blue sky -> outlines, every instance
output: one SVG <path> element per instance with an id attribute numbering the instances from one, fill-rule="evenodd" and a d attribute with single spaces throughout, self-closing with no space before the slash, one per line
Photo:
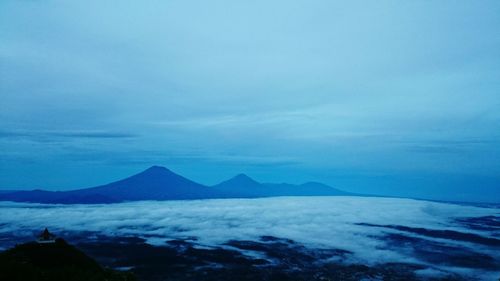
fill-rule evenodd
<path id="1" fill-rule="evenodd" d="M 1 1 L 0 9 L 0 187 L 4 189 L 41 187 L 54 190 L 91 186 L 115 180 L 154 165 L 162 165 L 202 183 L 213 184 L 243 171 L 262 182 L 289 182 L 320 181 L 350 191 L 435 198 L 482 199 L 500 196 L 500 2 L 494 1 L 312 1 L 124 1 L 119 4 L 113 1 Z"/>

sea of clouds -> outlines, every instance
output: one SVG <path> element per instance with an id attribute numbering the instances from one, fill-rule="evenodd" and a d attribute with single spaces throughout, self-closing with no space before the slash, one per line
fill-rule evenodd
<path id="1" fill-rule="evenodd" d="M 351 261 L 369 264 L 388 262 L 405 262 L 426 263 L 395 247 L 389 247 L 382 237 L 384 233 L 399 232 L 389 229 L 359 225 L 359 223 L 386 225 L 398 225 L 473 233 L 486 237 L 498 237 L 499 233 L 489 229 L 480 230 L 469 229 L 454 219 L 500 215 L 500 209 L 458 205 L 407 199 L 355 197 L 281 197 L 279 198 L 199 200 L 185 201 L 147 201 L 113 204 L 85 205 L 58 205 L 0 202 L 0 236 L 5 237 L 20 235 L 28 235 L 47 227 L 54 233 L 89 231 L 111 236 L 137 236 L 145 238 L 150 244 L 159 245 L 165 244 L 166 240 L 196 237 L 199 245 L 214 246 L 220 245 L 232 239 L 241 240 L 257 240 L 264 235 L 291 239 L 312 248 L 334 248 L 352 251 Z M 500 261 L 500 255 L 497 249 L 467 242 L 425 237 L 427 239 L 462 247 L 490 255 Z M 500 276 L 500 270 L 492 272 L 472 271 L 460 268 L 433 266 L 434 270 L 446 270 L 486 277 Z"/>

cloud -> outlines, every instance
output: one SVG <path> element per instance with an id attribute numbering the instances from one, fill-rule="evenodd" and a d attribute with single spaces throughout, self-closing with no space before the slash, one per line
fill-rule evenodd
<path id="1" fill-rule="evenodd" d="M 454 147 L 442 146 L 422 145 L 416 145 L 408 148 L 409 152 L 426 153 L 435 153 L 439 154 L 446 153 L 458 153 L 462 152 L 458 149 Z"/>
<path id="2" fill-rule="evenodd" d="M 136 236 L 143 237 L 151 243 L 162 245 L 166 240 L 179 238 L 196 237 L 201 245 L 212 246 L 220 245 L 232 239 L 245 240 L 258 240 L 260 236 L 267 235 L 291 239 L 310 247 L 333 248 L 348 250 L 354 253 L 350 261 L 370 264 L 377 263 L 406 261 L 429 264 L 401 246 L 389 245 L 381 237 L 388 233 L 403 233 L 395 229 L 382 229 L 368 225 L 401 225 L 406 227 L 448 230 L 473 233 L 485 237 L 495 238 L 499 234 L 498 230 L 469 229 L 453 220 L 457 218 L 469 218 L 499 215 L 498 209 L 482 208 L 404 199 L 349 197 L 317 197 L 303 198 L 285 197 L 281 198 L 175 201 L 158 202 L 150 201 L 103 205 L 48 205 L 0 202 L 0 214 L 1 236 L 30 235 L 41 228 L 46 227 L 57 233 L 66 233 L 86 231 L 113 236 Z M 432 241 L 449 246 L 487 254 L 500 261 L 500 255 L 495 249 L 462 241 L 424 237 Z M 461 271 L 465 268 L 434 265 L 429 265 L 436 269 Z"/>
<path id="3" fill-rule="evenodd" d="M 107 139 L 134 138 L 139 136 L 137 134 L 109 131 L 88 130 L 68 131 L 35 131 L 9 130 L 0 131 L 0 138 L 26 138 L 32 140 L 42 140 L 47 141 L 47 139 L 74 138 L 84 138 Z"/>
<path id="4" fill-rule="evenodd" d="M 133 138 L 138 136 L 139 135 L 128 133 L 113 132 L 97 131 L 64 131 L 62 132 L 53 132 L 49 133 L 49 135 L 62 137 L 77 138 L 129 138 Z"/>
<path id="5" fill-rule="evenodd" d="M 0 133 L 0 138 L 8 138 L 21 137 L 25 137 L 30 136 L 30 134 L 25 132 L 15 131 L 9 131 L 1 130 Z"/>
<path id="6" fill-rule="evenodd" d="M 421 153 L 440 154 L 472 152 L 478 152 L 485 149 L 489 149 L 494 146 L 500 143 L 500 139 L 486 138 L 464 138 L 460 139 L 423 139 L 419 141 L 411 140 L 402 140 L 398 141 L 398 143 L 407 147 L 408 151 L 413 152 Z"/>

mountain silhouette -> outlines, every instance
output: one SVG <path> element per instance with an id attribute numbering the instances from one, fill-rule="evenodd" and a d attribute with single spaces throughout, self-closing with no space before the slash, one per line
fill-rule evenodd
<path id="1" fill-rule="evenodd" d="M 242 186 L 249 187 L 254 187 L 260 184 L 256 181 L 245 174 L 241 173 L 243 174 L 239 174 L 232 178 L 219 184 L 219 185 L 226 184 L 238 184 Z"/>
<path id="2" fill-rule="evenodd" d="M 263 185 L 254 180 L 248 176 L 244 174 L 238 174 L 238 175 L 228 180 L 222 182 L 212 187 L 213 189 L 229 198 L 235 197 L 238 198 L 258 197 L 258 194 L 262 194 L 264 192 L 263 187 Z"/>
<path id="3" fill-rule="evenodd" d="M 86 189 L 67 192 L 68 195 L 85 196 L 94 196 L 98 195 L 112 200 L 121 201 L 154 200 L 196 199 L 213 198 L 217 196 L 207 187 L 192 181 L 177 174 L 164 167 L 154 166 L 140 173 L 119 181 L 96 187 Z"/>
<path id="4" fill-rule="evenodd" d="M 278 196 L 320 196 L 343 195 L 353 195 L 319 183 L 308 183 L 300 185 L 284 184 L 273 184 L 259 183 L 243 173 L 211 187 L 197 183 L 175 173 L 165 167 L 153 166 L 144 171 L 124 179 L 100 186 L 69 191 L 47 191 L 43 190 L 21 191 L 6 193 L 0 193 L 0 200 L 5 201 L 74 204 L 114 203 L 118 202 L 148 200 L 177 200 L 223 198 L 252 198 Z"/>

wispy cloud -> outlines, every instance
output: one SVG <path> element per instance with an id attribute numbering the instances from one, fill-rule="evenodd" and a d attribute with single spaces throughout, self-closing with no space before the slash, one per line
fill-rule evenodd
<path id="1" fill-rule="evenodd" d="M 437 154 L 460 153 L 470 153 L 479 151 L 487 149 L 490 149 L 500 143 L 500 138 L 496 139 L 492 138 L 466 138 L 460 139 L 453 138 L 449 139 L 443 139 L 439 140 L 433 139 L 423 139 L 419 141 L 411 140 L 403 140 L 398 142 L 407 147 L 408 151 L 412 152 L 423 153 Z"/>
<path id="2" fill-rule="evenodd" d="M 259 112 L 238 114 L 220 115 L 211 115 L 203 117 L 179 119 L 177 120 L 170 120 L 151 122 L 154 125 L 169 127 L 176 127 L 188 129 L 193 129 L 211 127 L 243 127 L 256 126 L 270 124 L 281 124 L 285 123 L 314 121 L 314 112 L 315 108 L 296 110 Z"/>
<path id="3" fill-rule="evenodd" d="M 138 135 L 136 134 L 126 133 L 116 132 L 94 131 L 64 131 L 62 132 L 53 132 L 49 133 L 49 135 L 61 137 L 78 138 L 131 138 L 138 137 Z"/>
<path id="4" fill-rule="evenodd" d="M 68 138 L 76 138 L 74 139 L 83 138 L 108 139 L 133 138 L 138 137 L 139 135 L 130 133 L 107 131 L 92 130 L 64 131 L 33 131 L 13 130 L 9 131 L 3 130 L 0 133 L 0 138 L 26 138 L 32 140 L 42 140 L 46 141 L 51 138 L 55 139 Z"/>
<path id="5" fill-rule="evenodd" d="M 456 148 L 457 147 L 442 146 L 422 145 L 415 145 L 408 148 L 408 151 L 413 152 L 420 153 L 441 154 L 455 153 L 459 153 L 463 152 L 461 150 Z"/>

